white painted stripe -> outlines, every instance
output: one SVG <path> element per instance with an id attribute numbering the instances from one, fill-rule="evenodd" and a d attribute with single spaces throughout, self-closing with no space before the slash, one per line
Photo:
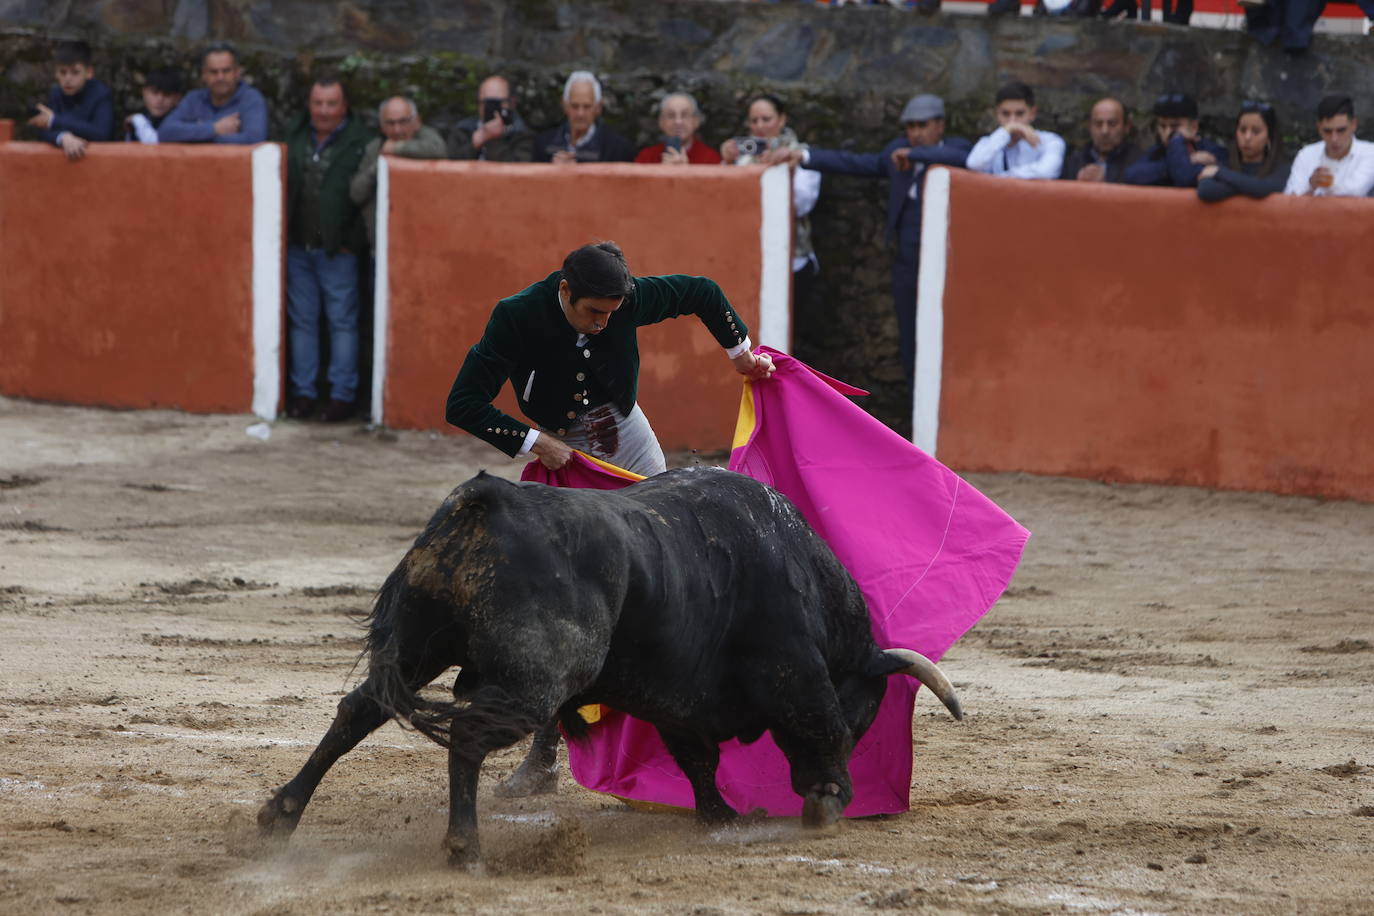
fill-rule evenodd
<path id="1" fill-rule="evenodd" d="M 761 210 L 761 275 L 759 297 L 760 320 L 757 336 L 758 343 L 785 352 L 790 352 L 791 334 L 791 266 L 792 212 L 791 179 L 788 165 L 776 165 L 765 170 L 760 178 Z"/>
<path id="2" fill-rule="evenodd" d="M 252 287 L 253 389 L 251 409 L 255 415 L 267 420 L 275 419 L 281 391 L 281 357 L 283 248 L 282 219 L 284 200 L 281 170 L 281 145 L 274 143 L 264 143 L 255 147 L 251 155 L 252 195 Z"/>
<path id="3" fill-rule="evenodd" d="M 943 349 L 943 308 L 949 235 L 950 169 L 938 167 L 927 172 L 923 193 L 922 228 L 917 295 L 917 342 L 912 417 L 913 443 L 932 456 L 936 454 L 941 388 Z"/>
<path id="4" fill-rule="evenodd" d="M 386 354 L 389 298 L 389 167 L 385 156 L 379 156 L 376 193 L 375 253 L 374 270 L 374 311 L 372 385 L 372 422 L 380 426 L 384 420 L 383 405 L 384 382 L 386 370 Z"/>

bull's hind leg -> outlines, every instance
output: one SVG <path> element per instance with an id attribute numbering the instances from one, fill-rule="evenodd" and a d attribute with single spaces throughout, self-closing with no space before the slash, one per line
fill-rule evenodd
<path id="1" fill-rule="evenodd" d="M 480 687 L 467 696 L 468 704 L 453 713 L 450 724 L 448 764 L 450 784 L 450 806 L 448 827 L 444 842 L 451 865 L 475 864 L 480 858 L 476 804 L 478 781 L 483 760 L 493 751 L 516 743 L 552 716 L 552 710 L 541 709 L 533 713 L 534 704 L 523 703 L 496 687 Z"/>
<path id="2" fill-rule="evenodd" d="M 739 815 L 724 799 L 717 786 L 716 779 L 720 756 L 719 745 L 705 741 L 693 734 L 672 731 L 659 727 L 658 731 L 665 745 L 689 781 L 693 789 L 697 814 L 703 821 L 714 824 L 727 823 L 736 819 Z"/>
<path id="3" fill-rule="evenodd" d="M 495 788 L 494 793 L 497 797 L 513 798 L 553 793 L 557 791 L 559 768 L 557 756 L 560 737 L 557 719 L 552 719 L 535 732 L 528 753 L 514 773 Z"/>
<path id="4" fill-rule="evenodd" d="M 369 684 L 365 682 L 340 701 L 336 718 L 304 766 L 292 780 L 278 790 L 260 810 L 257 819 L 260 830 L 265 834 L 286 838 L 294 831 L 306 806 L 324 776 L 334 763 L 384 722 L 387 717 L 370 693 Z"/>

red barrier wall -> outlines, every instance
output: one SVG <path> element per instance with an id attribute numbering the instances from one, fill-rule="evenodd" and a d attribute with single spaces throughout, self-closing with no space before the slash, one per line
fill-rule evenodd
<path id="1" fill-rule="evenodd" d="M 1001 179 L 954 170 L 951 177 L 938 452 L 941 461 L 966 470 L 1006 470 L 1374 500 L 1374 267 L 1367 250 L 1374 200 L 1282 197 L 1204 205 L 1193 192 Z"/>
<path id="2" fill-rule="evenodd" d="M 557 270 L 568 251 L 588 242 L 607 239 L 619 242 L 635 275 L 680 273 L 708 275 L 718 282 L 759 343 L 761 169 L 598 164 L 570 167 L 389 160 L 390 202 L 388 233 L 389 310 L 383 421 L 389 426 L 456 431 L 443 420 L 446 397 L 468 349 L 479 339 L 496 302 Z M 742 384 L 715 340 L 693 315 L 640 330 L 640 402 L 665 449 L 725 449 L 731 442 Z M 514 416 L 521 416 L 508 383 L 496 404 Z"/>
<path id="3" fill-rule="evenodd" d="M 0 393 L 70 403 L 127 407 L 174 407 L 192 411 L 247 412 L 253 401 L 253 192 L 250 147 L 147 147 L 135 144 L 97 144 L 83 161 L 68 162 L 61 152 L 43 143 L 0 144 L 0 323 Z"/>

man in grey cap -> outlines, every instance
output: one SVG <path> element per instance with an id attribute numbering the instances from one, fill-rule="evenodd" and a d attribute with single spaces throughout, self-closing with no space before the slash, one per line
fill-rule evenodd
<path id="1" fill-rule="evenodd" d="M 909 99 L 900 115 L 905 134 L 890 141 L 880 153 L 855 153 L 814 148 L 772 151 L 766 161 L 788 162 L 825 173 L 888 178 L 887 239 L 894 244 L 891 288 L 898 327 L 900 357 L 907 381 L 911 383 L 914 373 L 916 289 L 921 225 L 920 195 L 925 172 L 929 165 L 964 166 L 972 144 L 963 137 L 945 137 L 945 108 L 942 100 L 936 95 L 922 94 Z"/>

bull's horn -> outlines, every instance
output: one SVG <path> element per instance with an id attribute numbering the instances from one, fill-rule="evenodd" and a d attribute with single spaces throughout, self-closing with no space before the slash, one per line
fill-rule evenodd
<path id="1" fill-rule="evenodd" d="M 895 673 L 902 673 L 917 679 L 926 686 L 939 698 L 956 720 L 962 720 L 963 715 L 959 699 L 953 685 L 936 664 L 924 656 L 912 650 L 896 648 L 885 650 L 885 654 L 905 662 L 906 667 Z"/>

